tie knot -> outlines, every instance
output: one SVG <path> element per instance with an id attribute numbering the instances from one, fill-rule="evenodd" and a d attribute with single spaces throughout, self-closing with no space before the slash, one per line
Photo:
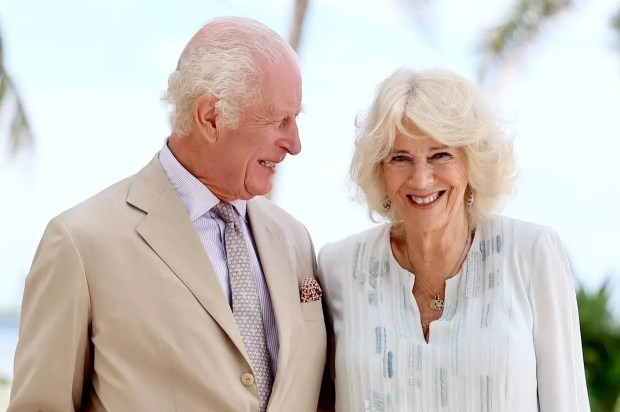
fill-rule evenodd
<path id="1" fill-rule="evenodd" d="M 217 215 L 223 219 L 227 225 L 231 224 L 235 227 L 236 220 L 234 214 L 235 214 L 233 206 L 227 202 L 221 202 L 216 205 L 213 209 Z"/>

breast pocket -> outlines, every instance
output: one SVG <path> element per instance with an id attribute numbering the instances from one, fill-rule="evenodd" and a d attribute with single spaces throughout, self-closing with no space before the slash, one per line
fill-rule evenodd
<path id="1" fill-rule="evenodd" d="M 301 304 L 303 315 L 306 321 L 319 320 L 323 320 L 323 313 L 322 302 L 320 298 L 319 300 L 302 303 Z"/>

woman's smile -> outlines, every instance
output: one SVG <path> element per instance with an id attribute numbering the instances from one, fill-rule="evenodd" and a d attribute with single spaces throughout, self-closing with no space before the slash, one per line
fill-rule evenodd
<path id="1" fill-rule="evenodd" d="M 427 209 L 433 207 L 443 195 L 445 192 L 445 190 L 441 190 L 427 195 L 418 195 L 420 196 L 412 195 L 407 195 L 411 205 L 418 208 Z"/>

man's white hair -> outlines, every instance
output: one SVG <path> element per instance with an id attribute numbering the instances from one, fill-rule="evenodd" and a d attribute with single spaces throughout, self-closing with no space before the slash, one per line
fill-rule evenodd
<path id="1" fill-rule="evenodd" d="M 192 106 L 197 98 L 204 95 L 215 96 L 218 100 L 215 106 L 216 112 L 227 126 L 233 128 L 237 127 L 240 111 L 260 99 L 262 69 L 265 65 L 277 63 L 288 58 L 296 59 L 295 53 L 282 37 L 274 31 L 261 23 L 252 19 L 240 17 L 222 17 L 211 20 L 200 29 L 188 43 L 180 56 L 176 70 L 169 77 L 168 88 L 163 100 L 171 106 L 170 121 L 173 135 L 184 136 L 189 133 L 192 122 Z"/>

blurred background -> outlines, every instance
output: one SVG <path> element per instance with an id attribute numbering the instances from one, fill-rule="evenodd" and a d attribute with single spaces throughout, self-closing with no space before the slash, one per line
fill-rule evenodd
<path id="1" fill-rule="evenodd" d="M 24 281 L 43 229 L 53 216 L 143 167 L 161 147 L 169 132 L 166 109 L 160 100 L 184 44 L 207 19 L 222 15 L 241 15 L 256 18 L 285 36 L 298 51 L 304 82 L 304 113 L 298 118 L 303 148 L 301 155 L 288 158 L 280 168 L 272 198 L 307 225 L 318 250 L 322 245 L 373 225 L 362 207 L 351 201 L 347 170 L 352 151 L 355 115 L 366 111 L 378 83 L 399 66 L 444 67 L 460 73 L 481 86 L 513 135 L 520 172 L 518 191 L 502 212 L 506 215 L 551 226 L 559 232 L 571 259 L 578 291 L 586 368 L 593 411 L 620 411 L 620 101 L 620 0 L 469 0 L 160 0 L 0 0 L 0 246 L 0 410 L 7 402 L 18 327 L 18 316 Z"/>

